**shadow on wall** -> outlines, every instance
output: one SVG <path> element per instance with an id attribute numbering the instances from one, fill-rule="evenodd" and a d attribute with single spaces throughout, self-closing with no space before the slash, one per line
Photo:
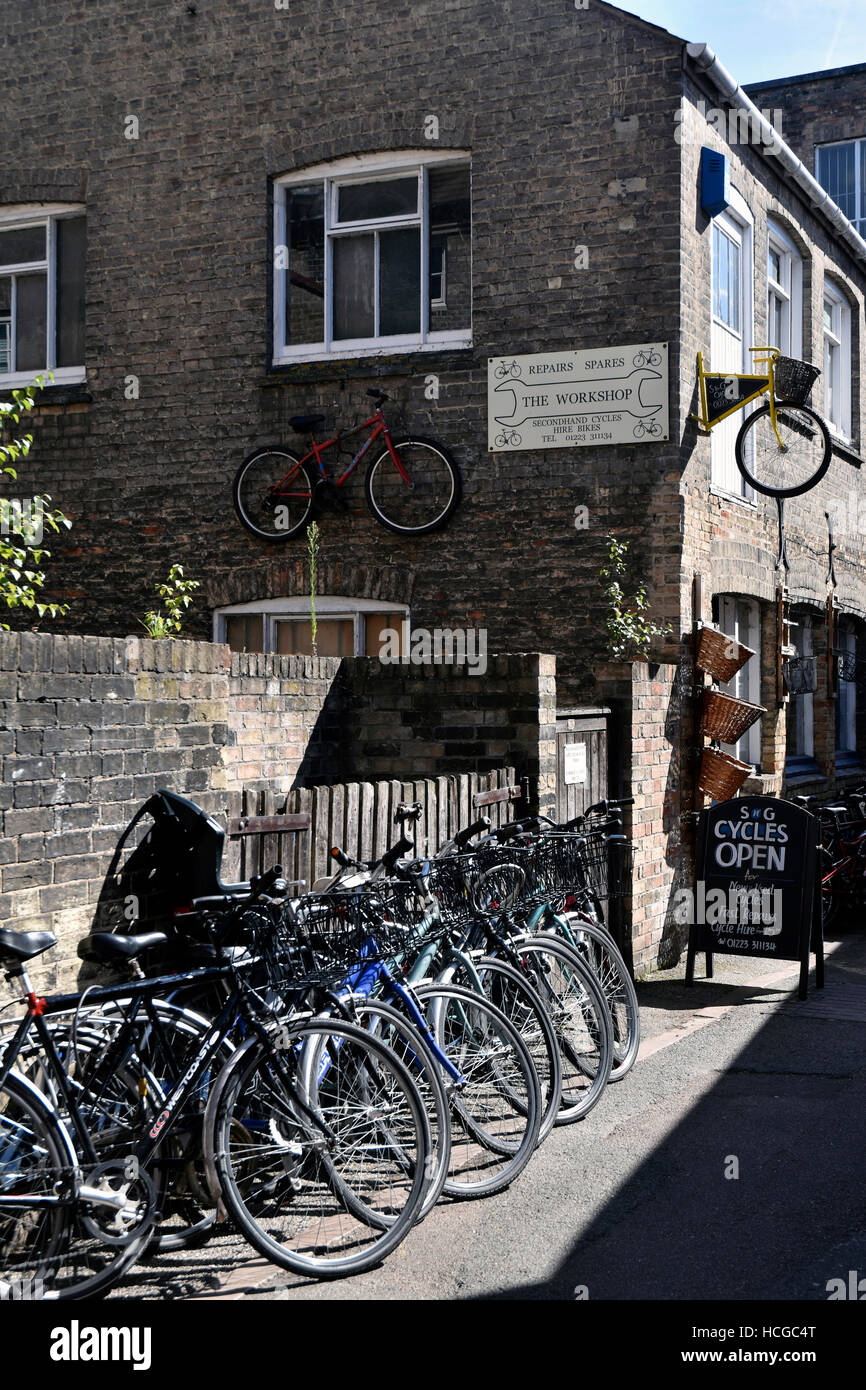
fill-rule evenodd
<path id="1" fill-rule="evenodd" d="M 349 680 L 345 662 L 341 662 L 340 667 L 329 689 L 309 735 L 304 753 L 293 780 L 291 790 L 328 784 L 345 778 L 351 759 L 351 737 L 346 716 L 349 687 Z"/>

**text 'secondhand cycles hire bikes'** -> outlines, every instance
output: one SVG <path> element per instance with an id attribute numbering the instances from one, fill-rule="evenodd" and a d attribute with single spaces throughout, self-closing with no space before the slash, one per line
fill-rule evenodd
<path id="1" fill-rule="evenodd" d="M 289 423 L 294 430 L 310 433 L 310 451 L 300 458 L 280 445 L 257 450 L 241 464 L 234 481 L 234 504 L 242 525 L 257 538 L 273 542 L 286 540 L 302 532 L 316 506 L 342 502 L 338 493 L 377 440 L 383 440 L 385 448 L 370 459 L 365 482 L 366 502 L 377 521 L 400 535 L 417 536 L 442 528 L 461 501 L 461 480 L 455 461 L 438 442 L 418 435 L 394 441 L 381 408 L 388 395 L 372 388 L 366 394 L 374 398 L 378 407 L 373 415 L 356 426 L 318 443 L 312 433 L 325 417 L 319 413 L 291 417 Z M 331 476 L 323 455 L 340 447 L 346 436 L 368 430 L 367 438 L 339 476 Z"/>

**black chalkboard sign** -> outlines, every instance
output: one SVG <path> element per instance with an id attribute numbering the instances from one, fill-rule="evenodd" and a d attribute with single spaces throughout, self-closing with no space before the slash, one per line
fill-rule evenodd
<path id="1" fill-rule="evenodd" d="M 816 951 L 817 984 L 823 984 L 820 894 L 816 889 L 818 828 L 815 816 L 791 802 L 763 796 L 746 796 L 715 804 L 701 813 L 696 880 L 690 896 L 683 894 L 679 907 L 687 909 L 690 928 L 686 983 L 693 982 L 695 954 L 702 949 L 707 955 L 707 974 L 712 976 L 712 955 L 716 952 L 797 960 L 801 962 L 800 995 L 805 997 L 810 947 Z"/>

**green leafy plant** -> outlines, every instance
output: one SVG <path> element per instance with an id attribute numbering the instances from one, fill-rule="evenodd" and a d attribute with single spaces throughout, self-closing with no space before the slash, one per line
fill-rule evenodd
<path id="1" fill-rule="evenodd" d="M 629 581 L 629 566 L 627 562 L 629 543 L 619 541 L 611 533 L 608 537 L 608 560 L 600 571 L 607 608 L 606 627 L 608 653 L 612 660 L 648 659 L 650 644 L 654 638 L 667 638 L 673 629 L 668 625 L 662 627 L 648 619 L 649 606 L 643 579 Z M 628 593 L 626 585 L 633 591 Z"/>
<path id="2" fill-rule="evenodd" d="M 69 606 L 40 598 L 46 576 L 41 564 L 51 553 L 41 544 L 45 529 L 58 533 L 62 528 L 69 529 L 72 522 L 60 511 L 51 510 L 51 495 L 41 494 L 28 499 L 26 512 L 19 499 L 0 498 L 0 609 L 29 611 L 36 620 L 34 626 L 47 615 L 52 617 L 66 614 Z M 11 390 L 11 400 L 0 402 L 0 474 L 18 480 L 17 464 L 30 453 L 34 435 L 21 430 L 22 419 L 35 408 L 36 394 L 49 378 L 39 375 L 28 387 Z M 0 630 L 9 630 L 9 623 L 0 621 Z"/>
<path id="3" fill-rule="evenodd" d="M 156 594 L 162 599 L 165 611 L 158 609 L 148 611 L 141 623 L 150 637 L 156 639 L 178 637 L 181 631 L 183 610 L 189 607 L 193 593 L 200 585 L 199 581 L 184 579 L 183 567 L 179 565 L 172 565 L 166 581 L 155 585 Z"/>
<path id="4" fill-rule="evenodd" d="M 317 620 L 315 604 L 316 595 L 317 565 L 320 543 L 320 533 L 318 525 L 314 520 L 307 528 L 307 541 L 309 565 L 311 638 L 312 654 L 317 656 Z"/>

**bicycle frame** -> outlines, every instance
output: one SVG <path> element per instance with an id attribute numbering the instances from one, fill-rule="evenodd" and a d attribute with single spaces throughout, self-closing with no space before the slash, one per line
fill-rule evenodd
<path id="1" fill-rule="evenodd" d="M 778 431 L 775 389 L 775 363 L 780 355 L 780 350 L 774 347 L 755 346 L 748 350 L 754 357 L 754 367 L 765 366 L 766 376 L 749 373 L 711 372 L 705 370 L 703 352 L 698 352 L 697 356 L 700 414 L 691 414 L 689 418 L 696 421 L 703 433 L 708 434 L 718 424 L 764 395 L 768 396 L 771 423 L 781 451 L 785 451 L 786 447 Z M 715 410 L 710 414 L 707 393 L 707 380 L 730 382 L 742 381 L 756 384 L 754 390 L 722 411 Z"/>
<path id="2" fill-rule="evenodd" d="M 0 1068 L 0 1087 L 4 1084 L 31 1029 L 35 1028 L 45 1056 L 62 1095 L 77 1138 L 79 1154 L 89 1163 L 95 1165 L 99 1159 L 87 1125 L 82 1117 L 54 1039 L 43 1019 L 68 1011 L 78 1003 L 78 995 L 60 995 L 41 1000 L 29 992 L 27 1012 L 4 1052 Z M 183 1106 L 232 1030 L 243 1000 L 243 990 L 236 985 L 219 1014 L 213 1022 L 184 1075 L 162 1100 L 162 1108 L 156 1119 L 129 1155 L 142 1168 L 147 1168 L 171 1130 Z M 132 982 L 121 987 L 109 986 L 94 989 L 87 995 L 90 1003 L 129 1001 L 133 1006 L 102 1063 L 107 1067 L 127 1047 L 140 1001 L 156 998 L 168 983 L 180 980 L 194 982 L 224 978 L 233 972 L 231 966 L 203 967 L 183 974 Z M 308 1120 L 329 1139 L 334 1137 L 328 1125 L 310 1109 L 293 1087 L 296 1101 Z M 83 1195 L 87 1200 L 116 1206 L 115 1199 L 87 1189 L 70 1197 L 57 1196 L 56 1204 L 67 1204 Z M 278 1068 L 286 1065 L 263 1027 L 250 1018 L 251 1026 L 272 1049 Z M 49 1199 L 7 1198 L 0 1195 L 0 1208 L 25 1204 L 46 1205 Z"/>
<path id="3" fill-rule="evenodd" d="M 409 486 L 411 481 L 399 455 L 394 447 L 389 428 L 380 408 L 368 419 L 348 430 L 338 432 L 334 437 L 322 442 L 317 442 L 311 433 L 310 440 L 312 448 L 299 462 L 272 490 L 277 496 L 286 483 L 292 479 L 300 466 L 315 458 L 316 466 L 321 478 L 328 480 L 330 476 L 323 456 L 329 451 L 337 447 L 344 436 L 354 434 L 369 428 L 371 432 L 360 449 L 352 458 L 340 476 L 332 480 L 335 487 L 342 487 L 375 441 L 383 436 L 389 453 L 403 482 Z"/>

